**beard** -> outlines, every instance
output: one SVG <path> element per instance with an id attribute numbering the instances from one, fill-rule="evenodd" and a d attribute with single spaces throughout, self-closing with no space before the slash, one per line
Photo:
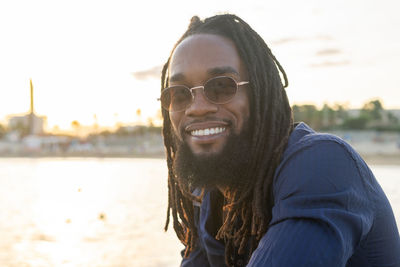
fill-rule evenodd
<path id="1" fill-rule="evenodd" d="M 250 131 L 248 125 L 243 125 L 242 133 L 229 135 L 223 148 L 220 152 L 210 155 L 194 155 L 187 143 L 179 140 L 175 136 L 175 142 L 177 149 L 175 158 L 173 164 L 173 169 L 178 180 L 192 189 L 197 188 L 213 189 L 219 187 L 234 189 L 241 189 L 247 182 L 245 179 L 249 166 L 250 160 L 251 137 L 249 133 Z"/>

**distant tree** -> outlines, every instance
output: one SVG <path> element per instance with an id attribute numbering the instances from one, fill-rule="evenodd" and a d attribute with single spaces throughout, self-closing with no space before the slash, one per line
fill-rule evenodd
<path id="1" fill-rule="evenodd" d="M 104 130 L 99 133 L 97 134 L 100 136 L 106 137 L 109 136 L 113 134 L 111 131 L 107 130 Z"/>
<path id="2" fill-rule="evenodd" d="M 392 113 L 384 110 L 384 108 L 380 100 L 376 99 L 377 100 L 372 100 L 364 104 L 357 117 L 350 117 L 347 105 L 339 104 L 336 103 L 332 108 L 327 103 L 319 110 L 313 105 L 293 105 L 292 108 L 295 122 L 302 121 L 308 124 L 316 130 L 322 130 L 338 128 L 363 130 L 368 129 L 383 131 L 399 131 L 400 127 L 400 120 Z"/>
<path id="3" fill-rule="evenodd" d="M 334 109 L 335 110 L 336 124 L 340 124 L 339 125 L 349 117 L 347 110 L 348 110 L 348 107 L 342 104 L 335 104 Z"/>
<path id="4" fill-rule="evenodd" d="M 375 121 L 382 119 L 383 106 L 380 100 L 372 100 L 364 105 L 361 111 L 361 114 L 369 118 L 370 120 Z"/>
<path id="5" fill-rule="evenodd" d="M 80 128 L 81 125 L 80 124 L 77 120 L 75 120 L 71 122 L 71 126 L 73 129 L 77 129 Z"/>
<path id="6" fill-rule="evenodd" d="M 292 108 L 293 115 L 294 119 L 294 121 L 300 121 L 301 119 L 301 115 L 300 106 L 298 105 L 293 105 Z"/>
<path id="7" fill-rule="evenodd" d="M 115 132 L 116 135 L 119 136 L 127 136 L 129 133 L 126 127 L 122 126 L 120 126 Z"/>
<path id="8" fill-rule="evenodd" d="M 0 138 L 3 138 L 7 132 L 6 127 L 0 124 Z"/>
<path id="9" fill-rule="evenodd" d="M 345 129 L 353 129 L 362 130 L 366 129 L 367 123 L 369 122 L 369 118 L 365 116 L 361 115 L 359 117 L 353 118 L 348 118 L 342 123 L 342 127 Z"/>
<path id="10" fill-rule="evenodd" d="M 321 114 L 318 110 L 315 105 L 304 105 L 298 106 L 300 105 L 294 105 L 292 108 L 293 112 L 294 120 L 298 122 L 302 121 L 306 123 L 316 130 L 320 129 L 322 125 L 322 118 Z"/>
<path id="11" fill-rule="evenodd" d="M 79 132 L 81 128 L 81 124 L 76 120 L 75 120 L 71 122 L 71 128 L 75 130 L 75 134 L 78 135 L 79 135 Z"/>
<path id="12" fill-rule="evenodd" d="M 336 123 L 336 114 L 335 110 L 328 105 L 329 104 L 324 104 L 324 105 L 321 111 L 322 121 L 322 128 L 324 128 L 325 129 L 334 127 Z"/>
<path id="13" fill-rule="evenodd" d="M 379 100 L 373 100 L 363 105 L 363 106 L 358 117 L 354 118 L 346 118 L 342 125 L 344 129 L 356 129 L 360 130 L 367 129 L 375 129 L 380 128 L 383 126 L 381 121 L 383 117 L 384 111 L 383 106 Z"/>

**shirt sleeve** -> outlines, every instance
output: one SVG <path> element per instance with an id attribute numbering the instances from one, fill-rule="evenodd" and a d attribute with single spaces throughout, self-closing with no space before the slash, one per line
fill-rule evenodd
<path id="1" fill-rule="evenodd" d="M 275 202 L 272 212 L 272 218 L 268 231 L 260 241 L 250 260 L 248 266 L 296 266 L 300 267 L 305 266 L 344 267 L 357 246 L 370 230 L 373 220 L 373 206 L 369 199 L 367 190 L 359 169 L 365 165 L 360 165 L 354 157 L 350 148 L 334 141 L 325 140 L 305 146 L 290 155 L 281 165 L 277 171 L 274 183 L 274 196 Z"/>

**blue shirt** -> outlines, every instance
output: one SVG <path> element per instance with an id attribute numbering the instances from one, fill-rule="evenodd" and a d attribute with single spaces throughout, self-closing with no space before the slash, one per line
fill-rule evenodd
<path id="1" fill-rule="evenodd" d="M 280 164 L 276 170 L 273 183 L 274 203 L 269 229 L 260 241 L 258 247 L 252 254 L 247 266 L 259 266 L 300 267 L 304 266 L 345 267 L 400 267 L 400 239 L 392 209 L 383 191 L 369 168 L 361 158 L 346 142 L 332 135 L 316 133 L 305 124 L 300 122 L 295 128 L 290 137 L 287 148 Z M 188 258 L 182 260 L 181 266 L 224 266 L 224 243 L 215 239 L 208 230 L 213 222 L 213 191 L 209 191 L 205 195 L 201 205 L 198 209 L 198 229 L 199 237 L 197 246 Z"/>

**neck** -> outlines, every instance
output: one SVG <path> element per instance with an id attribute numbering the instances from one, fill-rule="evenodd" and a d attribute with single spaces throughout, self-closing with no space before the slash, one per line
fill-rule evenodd
<path id="1" fill-rule="evenodd" d="M 224 197 L 225 198 L 227 198 L 227 187 L 225 186 L 217 186 L 217 188 Z"/>

